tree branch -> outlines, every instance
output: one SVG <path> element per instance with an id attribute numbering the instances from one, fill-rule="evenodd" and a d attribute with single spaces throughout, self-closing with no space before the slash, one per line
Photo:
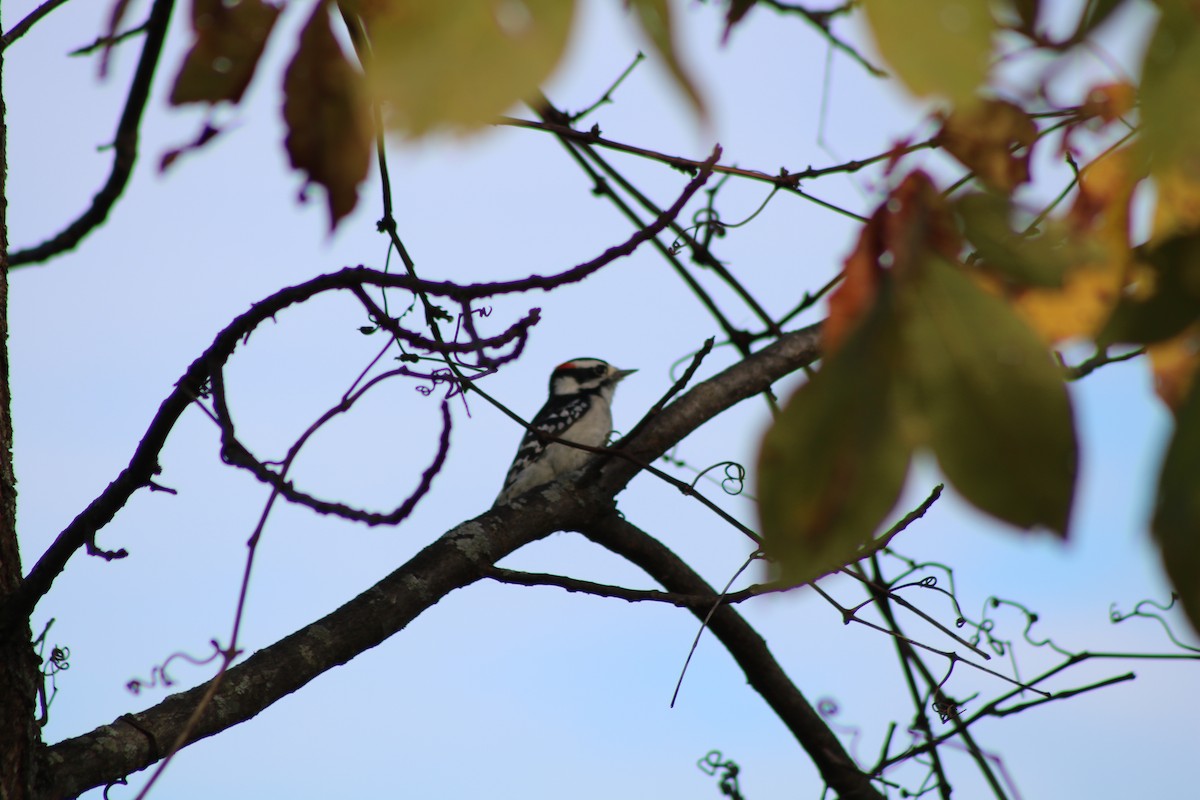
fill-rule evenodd
<path id="1" fill-rule="evenodd" d="M 65 4 L 68 0 L 46 0 L 28 14 L 0 37 L 0 50 L 4 50 L 28 32 L 35 24 L 52 11 Z"/>
<path id="2" fill-rule="evenodd" d="M 729 605 L 721 605 L 713 610 L 707 626 L 727 649 L 745 673 L 749 684 L 758 692 L 789 729 L 814 762 L 827 784 L 844 800 L 882 800 L 882 795 L 872 786 L 869 776 L 859 769 L 837 738 L 778 664 L 761 636 Z M 670 592 L 689 595 L 701 594 L 711 598 L 709 608 L 717 602 L 718 594 L 681 559 L 663 544 L 616 514 L 610 514 L 578 528 L 585 536 L 640 567 Z M 703 620 L 709 609 L 693 607 L 692 612 Z"/>
<path id="3" fill-rule="evenodd" d="M 448 297 L 464 304 L 479 298 L 538 289 L 545 290 L 582 279 L 628 254 L 663 230 L 711 174 L 701 171 L 685 188 L 676 202 L 648 227 L 636 232 L 624 243 L 610 248 L 596 258 L 551 276 L 536 276 L 514 281 L 467 285 L 419 280 L 408 275 L 396 275 L 360 267 L 343 269 L 279 291 L 256 304 L 217 335 L 212 345 L 186 371 L 171 394 L 164 400 L 128 465 L 106 489 L 62 531 L 32 569 L 18 590 L 5 598 L 0 608 L 0 633 L 19 620 L 27 617 L 77 550 L 86 545 L 90 552 L 112 559 L 126 556 L 125 551 L 105 552 L 94 547 L 95 534 L 111 521 L 136 490 L 148 485 L 158 470 L 157 458 L 171 430 L 187 406 L 198 396 L 214 371 L 228 361 L 240 341 L 246 339 L 260 324 L 287 308 L 330 290 L 354 290 L 363 286 L 390 287 Z M 715 161 L 721 152 L 718 147 L 711 158 Z"/>
<path id="4" fill-rule="evenodd" d="M 577 474 L 573 483 L 557 482 L 527 494 L 512 505 L 498 507 L 447 532 L 399 569 L 337 610 L 231 667 L 191 736 L 189 743 L 212 735 L 247 720 L 316 677 L 389 638 L 448 593 L 483 578 L 496 561 L 520 547 L 557 530 L 578 529 L 611 508 L 612 498 L 639 469 L 625 461 L 613 461 L 603 469 L 599 482 L 588 468 Z M 43 755 L 41 797 L 65 797 L 111 782 L 161 759 L 164 745 L 173 742 L 207 688 L 206 684 L 170 697 L 144 712 L 125 716 L 84 735 L 50 746 Z M 812 329 L 786 334 L 779 341 L 688 391 L 649 422 L 636 440 L 624 442 L 632 452 L 649 453 L 668 448 L 710 418 L 765 389 L 772 382 L 810 363 L 816 357 L 818 337 Z M 242 333 L 236 323 L 218 344 L 231 350 Z M 688 413 L 705 415 L 688 421 Z"/>
<path id="5" fill-rule="evenodd" d="M 131 175 L 138 153 L 139 128 L 167 31 L 174 0 L 155 0 L 147 22 L 145 42 L 113 143 L 114 156 L 110 175 L 104 186 L 96 193 L 89 208 L 54 237 L 36 246 L 12 253 L 9 266 L 17 267 L 46 261 L 56 255 L 73 249 L 94 229 L 103 223 L 117 200 L 121 195 Z"/>

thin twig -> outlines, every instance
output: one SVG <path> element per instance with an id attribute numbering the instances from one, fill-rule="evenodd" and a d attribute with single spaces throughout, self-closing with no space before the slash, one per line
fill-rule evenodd
<path id="1" fill-rule="evenodd" d="M 45 0 L 16 24 L 7 32 L 0 36 L 0 52 L 2 52 L 28 32 L 37 22 L 59 7 L 65 4 L 68 0 Z"/>
<path id="2" fill-rule="evenodd" d="M 117 129 L 113 144 L 113 161 L 109 177 L 103 187 L 96 193 L 89 208 L 52 238 L 38 245 L 11 254 L 9 264 L 12 268 L 44 262 L 55 256 L 73 249 L 92 231 L 103 223 L 122 194 L 131 176 L 138 153 L 139 129 L 168 28 L 174 0 L 155 0 L 146 24 L 146 35 L 142 51 Z"/>

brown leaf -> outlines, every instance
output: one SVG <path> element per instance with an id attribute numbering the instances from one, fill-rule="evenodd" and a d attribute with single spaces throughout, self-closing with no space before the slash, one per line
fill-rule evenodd
<path id="1" fill-rule="evenodd" d="M 1173 338 L 1147 347 L 1147 353 L 1150 359 L 1154 375 L 1156 392 L 1172 411 L 1178 412 L 1194 383 L 1200 364 L 1200 324 L 1194 324 Z"/>
<path id="2" fill-rule="evenodd" d="M 756 0 L 731 0 L 729 7 L 726 14 L 726 25 L 722 37 L 722 42 L 727 42 L 734 26 L 739 23 L 755 4 Z"/>
<path id="3" fill-rule="evenodd" d="M 1122 117 L 1135 107 L 1137 98 L 1135 88 L 1128 83 L 1118 82 L 1095 86 L 1089 91 L 1080 109 L 1081 116 L 1098 118 L 1106 122 L 1112 122 Z"/>
<path id="4" fill-rule="evenodd" d="M 165 152 L 161 158 L 159 168 L 160 172 L 164 172 L 170 167 L 182 156 L 200 149 L 213 140 L 222 133 L 223 129 L 215 127 L 210 123 L 206 123 L 194 140 L 180 147 L 171 149 Z"/>
<path id="5" fill-rule="evenodd" d="M 178 74 L 170 99 L 174 105 L 198 102 L 213 104 L 222 101 L 239 102 L 253 75 L 270 33 L 281 9 L 262 0 L 245 0 L 232 4 L 217 0 L 193 0 L 192 21 L 195 40 Z"/>
<path id="6" fill-rule="evenodd" d="M 823 326 L 824 349 L 827 354 L 833 354 L 840 349 L 847 336 L 874 305 L 883 275 L 879 264 L 880 248 L 881 217 L 878 211 L 863 228 L 857 246 L 845 262 L 843 280 L 830 296 L 828 316 Z"/>
<path id="7" fill-rule="evenodd" d="M 919 171 L 907 177 L 877 209 L 862 231 L 858 244 L 845 263 L 843 281 L 830 297 L 830 312 L 824 327 L 825 347 L 828 353 L 836 352 L 846 337 L 874 307 L 881 282 L 886 279 L 886 270 L 907 271 L 914 259 L 920 259 L 931 250 L 955 260 L 962 243 L 949 208 L 927 176 Z"/>
<path id="8" fill-rule="evenodd" d="M 299 47 L 286 72 L 284 83 L 284 116 L 288 131 L 285 145 L 293 167 L 306 171 L 310 181 L 324 186 L 327 192 L 331 229 L 356 206 L 357 188 L 367 174 L 371 154 L 372 126 L 361 74 L 348 62 L 330 28 L 327 4 L 320 3 L 301 34 Z"/>
<path id="9" fill-rule="evenodd" d="M 985 100 L 955 111 L 946 119 L 939 135 L 940 144 L 966 166 L 975 172 L 984 183 L 1007 194 L 1011 193 L 1017 186 L 1029 180 L 1029 162 L 1032 146 L 1036 139 L 1037 129 L 1033 121 L 1022 109 L 1007 101 Z"/>

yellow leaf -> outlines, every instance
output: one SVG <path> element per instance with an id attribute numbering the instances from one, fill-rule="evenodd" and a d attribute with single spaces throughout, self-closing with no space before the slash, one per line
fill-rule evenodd
<path id="1" fill-rule="evenodd" d="M 1036 140 L 1037 128 L 1031 118 L 1020 108 L 1012 103 L 996 100 L 985 100 L 953 111 L 946 119 L 938 138 L 940 144 L 979 177 L 985 184 L 1008 195 L 1019 185 L 1029 180 L 1029 162 L 1032 146 Z"/>
<path id="2" fill-rule="evenodd" d="M 1066 275 L 1061 289 L 1031 289 L 1018 293 L 1012 302 L 1015 311 L 1050 344 L 1075 337 L 1093 337 L 1109 318 L 1134 270 L 1135 258 L 1130 245 L 1130 202 L 1137 185 L 1146 176 L 1133 152 L 1125 147 L 1089 164 L 1081 173 L 1079 193 L 1067 219 L 1082 259 Z"/>
<path id="3" fill-rule="evenodd" d="M 373 60 L 367 76 L 373 96 L 384 102 L 385 125 L 405 136 L 418 137 L 443 128 L 463 133 L 489 124 L 517 103 L 532 98 L 563 56 L 576 6 L 571 0 L 455 0 L 449 3 L 426 0 L 366 0 L 358 5 L 371 39 Z"/>
<path id="4" fill-rule="evenodd" d="M 864 0 L 867 20 L 880 53 L 912 92 L 920 96 L 937 95 L 949 100 L 955 107 L 972 105 L 977 90 L 987 79 L 995 25 L 987 3 L 980 0 Z"/>
<path id="5" fill-rule="evenodd" d="M 1162 241 L 1174 235 L 1200 228 L 1200 175 L 1193 176 L 1182 171 L 1170 172 L 1156 176 L 1155 181 L 1157 199 L 1154 216 L 1152 241 Z"/>

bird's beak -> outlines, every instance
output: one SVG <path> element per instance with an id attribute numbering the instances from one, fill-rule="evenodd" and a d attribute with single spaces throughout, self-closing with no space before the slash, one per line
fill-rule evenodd
<path id="1" fill-rule="evenodd" d="M 638 371 L 637 369 L 629 369 L 625 370 L 616 370 L 611 379 L 613 383 L 619 382 L 628 376 Z"/>

